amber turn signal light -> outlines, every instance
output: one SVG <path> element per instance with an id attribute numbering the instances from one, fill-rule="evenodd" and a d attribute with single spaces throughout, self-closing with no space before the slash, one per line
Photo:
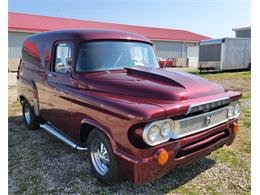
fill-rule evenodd
<path id="1" fill-rule="evenodd" d="M 158 151 L 158 162 L 160 165 L 164 165 L 168 160 L 169 155 L 167 151 L 163 149 L 162 149 Z"/>
<path id="2" fill-rule="evenodd" d="M 239 128 L 239 126 L 237 122 L 234 122 L 232 126 L 232 129 L 231 129 L 234 134 L 236 134 L 238 132 Z"/>

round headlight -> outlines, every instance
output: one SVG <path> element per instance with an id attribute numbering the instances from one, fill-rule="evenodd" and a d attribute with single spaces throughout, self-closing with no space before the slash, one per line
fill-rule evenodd
<path id="1" fill-rule="evenodd" d="M 165 138 L 168 137 L 170 137 L 172 133 L 172 128 L 170 123 L 169 122 L 165 122 L 161 127 L 161 136 Z"/>
<path id="2" fill-rule="evenodd" d="M 228 116 L 229 118 L 234 116 L 234 109 L 233 105 L 230 105 L 228 109 Z"/>
<path id="3" fill-rule="evenodd" d="M 160 128 L 156 125 L 153 126 L 149 129 L 148 134 L 147 136 L 150 141 L 152 142 L 156 141 L 156 140 L 160 134 Z"/>
<path id="4" fill-rule="evenodd" d="M 240 106 L 240 102 L 239 101 L 236 101 L 232 102 L 229 106 L 228 113 L 228 117 L 231 118 L 236 118 L 238 117 L 240 113 L 240 108 L 241 110 Z"/>
<path id="5" fill-rule="evenodd" d="M 241 104 L 237 103 L 234 108 L 234 115 L 239 115 L 240 113 L 240 105 Z"/>

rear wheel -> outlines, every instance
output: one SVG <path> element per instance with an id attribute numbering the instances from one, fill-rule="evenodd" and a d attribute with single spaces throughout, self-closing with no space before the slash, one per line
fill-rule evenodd
<path id="1" fill-rule="evenodd" d="M 88 156 L 89 163 L 93 172 L 98 179 L 102 182 L 108 184 L 112 184 L 118 182 L 119 178 L 119 169 L 118 169 L 116 160 L 109 141 L 106 135 L 99 130 L 97 129 L 93 129 L 90 133 L 87 140 Z"/>
<path id="2" fill-rule="evenodd" d="M 35 115 L 33 110 L 31 106 L 27 100 L 23 100 L 22 103 L 23 118 L 24 118 L 25 125 L 28 129 L 33 130 L 38 129 L 39 127 L 39 121 L 37 116 Z"/>

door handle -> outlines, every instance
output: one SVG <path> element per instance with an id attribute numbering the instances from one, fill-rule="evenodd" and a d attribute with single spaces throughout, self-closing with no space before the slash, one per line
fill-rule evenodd
<path id="1" fill-rule="evenodd" d="M 56 77 L 56 75 L 52 73 L 49 73 L 47 74 L 48 78 L 55 77 Z"/>

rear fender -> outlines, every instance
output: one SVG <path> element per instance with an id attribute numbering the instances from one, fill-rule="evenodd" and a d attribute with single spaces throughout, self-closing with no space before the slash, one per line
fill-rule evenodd
<path id="1" fill-rule="evenodd" d="M 28 80 L 20 76 L 19 78 L 20 80 L 18 87 L 18 94 L 20 98 L 21 96 L 27 100 L 34 109 L 35 115 L 37 116 L 41 115 L 39 113 L 39 107 L 38 94 L 36 85 L 34 81 L 32 80 Z"/>

